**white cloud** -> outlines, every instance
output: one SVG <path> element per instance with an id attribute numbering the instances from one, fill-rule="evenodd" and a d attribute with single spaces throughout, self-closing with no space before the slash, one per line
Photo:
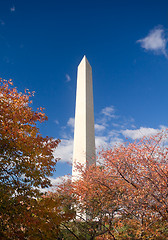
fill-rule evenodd
<path id="1" fill-rule="evenodd" d="M 123 142 L 123 139 L 119 136 L 121 135 L 119 131 L 117 131 L 111 130 L 113 131 L 109 131 L 105 136 L 95 136 L 95 141 L 96 149 L 97 153 L 103 149 L 108 149 L 106 148 L 113 147 L 115 145 L 117 145 Z"/>
<path id="2" fill-rule="evenodd" d="M 147 137 L 153 134 L 158 134 L 156 133 L 166 127 L 164 126 L 159 126 L 158 129 L 141 127 L 138 129 L 136 129 L 134 124 L 134 119 L 129 117 L 130 118 L 119 116 L 116 122 L 116 115 L 115 118 L 110 116 L 113 116 L 115 111 L 113 106 L 109 106 L 111 107 L 104 107 L 100 113 L 98 121 L 96 121 L 95 126 L 95 132 L 96 132 L 95 136 L 96 150 L 97 154 L 103 149 L 111 148 L 121 143 L 126 140 L 125 139 L 124 137 L 128 137 L 131 139 L 139 139 L 143 137 L 143 136 L 147 136 Z M 55 150 L 54 154 L 56 158 L 61 158 L 60 162 L 65 162 L 72 163 L 73 153 L 73 135 L 74 123 L 75 119 L 71 117 L 71 118 L 68 119 L 66 126 L 63 127 L 62 138 L 62 142 L 57 146 L 59 147 Z"/>
<path id="3" fill-rule="evenodd" d="M 103 150 L 105 150 L 113 147 L 123 142 L 123 139 L 122 139 L 117 136 L 115 136 L 111 137 L 111 132 L 109 135 L 105 136 L 96 136 L 95 139 L 96 148 L 97 164 L 99 164 L 103 162 L 103 160 L 101 156 L 100 158 L 101 154 L 98 154 Z"/>
<path id="4" fill-rule="evenodd" d="M 58 126 L 59 122 L 58 120 L 57 120 L 54 121 Z"/>
<path id="5" fill-rule="evenodd" d="M 61 143 L 58 146 L 54 152 L 54 157 L 59 158 L 60 158 L 60 161 L 63 162 L 72 163 L 73 151 L 73 140 L 72 138 L 68 140 L 66 139 L 61 139 Z M 101 150 L 103 148 L 107 148 L 109 145 L 109 137 L 103 136 L 95 136 L 95 142 L 97 151 Z"/>
<path id="6" fill-rule="evenodd" d="M 15 12 L 15 6 L 14 6 L 10 8 L 11 13 L 12 12 Z"/>
<path id="7" fill-rule="evenodd" d="M 166 56 L 167 57 L 166 49 L 167 39 L 165 37 L 165 32 L 163 28 L 162 27 L 158 27 L 150 31 L 148 35 L 144 38 L 137 41 L 137 43 L 140 43 L 142 48 L 143 48 L 148 51 L 152 51 L 154 53 L 158 54 L 162 54 Z"/>
<path id="8" fill-rule="evenodd" d="M 70 82 L 71 81 L 71 77 L 67 74 L 65 75 L 66 79 L 66 82 Z"/>
<path id="9" fill-rule="evenodd" d="M 51 177 L 49 178 L 51 182 L 52 186 L 48 188 L 44 188 L 43 190 L 43 188 L 39 188 L 39 190 L 43 193 L 49 192 L 53 192 L 55 191 L 54 187 L 56 187 L 56 186 L 61 184 L 65 181 L 67 181 L 67 180 L 72 178 L 72 176 L 70 175 L 66 175 L 59 177 L 55 178 Z"/>
<path id="10" fill-rule="evenodd" d="M 52 186 L 60 184 L 69 179 L 71 179 L 71 176 L 69 175 L 65 175 L 60 177 L 54 178 L 50 177 L 49 179 L 50 179 Z"/>
<path id="11" fill-rule="evenodd" d="M 135 140 L 135 139 L 139 139 L 145 136 L 146 137 L 148 137 L 152 135 L 156 134 L 161 130 L 157 129 L 151 128 L 140 127 L 139 129 L 131 130 L 127 129 L 120 132 L 126 137 L 128 137 Z"/>
<path id="12" fill-rule="evenodd" d="M 167 126 L 163 125 L 158 126 L 163 130 L 166 130 L 167 128 Z"/>
<path id="13" fill-rule="evenodd" d="M 105 130 L 105 126 L 104 125 L 96 124 L 95 125 L 95 131 L 100 132 Z"/>
<path id="14" fill-rule="evenodd" d="M 61 139 L 61 143 L 58 146 L 54 152 L 54 157 L 59 158 L 60 158 L 62 162 L 65 162 L 72 163 L 73 149 L 73 139 L 68 139 L 70 140 L 65 139 Z"/>
<path id="15" fill-rule="evenodd" d="M 121 126 L 117 123 L 112 123 L 112 126 L 115 127 L 119 127 Z"/>
<path id="16" fill-rule="evenodd" d="M 121 132 L 118 130 L 112 130 L 108 132 L 109 142 L 109 146 L 112 147 L 122 143 L 123 141 L 122 137 L 121 136 Z"/>
<path id="17" fill-rule="evenodd" d="M 68 126 L 72 128 L 74 128 L 75 120 L 75 118 L 69 118 L 68 122 L 67 123 Z"/>
<path id="18" fill-rule="evenodd" d="M 71 164 L 72 163 L 73 153 L 73 140 L 72 138 L 68 140 L 66 139 L 61 139 L 61 142 L 55 150 L 54 153 L 54 157 L 56 158 L 60 158 L 60 162 L 66 162 Z M 95 136 L 95 141 L 97 152 L 101 150 L 103 148 L 107 148 L 109 145 L 109 137 L 107 136 Z"/>
<path id="19" fill-rule="evenodd" d="M 161 125 L 158 129 L 141 127 L 138 129 L 130 130 L 132 129 L 120 130 L 110 130 L 105 134 L 102 135 L 104 136 L 95 136 L 95 141 L 97 155 L 102 149 L 112 148 L 111 147 L 121 144 L 124 141 L 123 136 L 134 140 L 139 139 L 145 136 L 146 137 L 157 134 L 160 131 L 165 129 L 166 127 Z M 70 140 L 64 139 L 62 139 L 61 142 L 56 149 L 54 153 L 54 157 L 62 159 L 59 161 L 63 162 L 72 163 L 73 151 L 73 138 L 68 139 Z"/>
<path id="20" fill-rule="evenodd" d="M 114 114 L 115 111 L 113 106 L 109 106 L 104 108 L 103 108 L 100 113 L 100 117 L 98 121 L 95 124 L 95 132 L 96 132 L 95 136 L 96 150 L 97 152 L 101 150 L 103 148 L 107 149 L 105 148 L 111 147 L 123 141 L 121 137 L 122 136 L 121 131 L 113 130 L 112 132 L 110 126 L 112 126 L 112 119 L 117 118 Z M 75 119 L 71 117 L 71 118 L 68 119 L 66 126 L 62 127 L 62 134 L 61 132 L 62 137 L 61 138 L 62 140 L 58 147 L 55 151 L 54 155 L 58 158 L 58 157 L 61 158 L 60 162 L 65 162 L 72 163 L 73 151 L 73 138 L 72 133 L 74 129 L 74 125 Z M 116 123 L 115 125 L 115 129 L 117 128 L 121 128 L 121 124 Z"/>
<path id="21" fill-rule="evenodd" d="M 108 146 L 108 137 L 104 136 L 97 136 L 96 135 L 95 140 L 96 149 L 99 150 L 103 148 L 107 148 Z"/>
<path id="22" fill-rule="evenodd" d="M 117 116 L 114 115 L 115 109 L 114 111 L 114 106 L 108 106 L 110 107 L 106 107 L 102 109 L 101 113 L 105 115 L 106 116 L 114 118 Z"/>

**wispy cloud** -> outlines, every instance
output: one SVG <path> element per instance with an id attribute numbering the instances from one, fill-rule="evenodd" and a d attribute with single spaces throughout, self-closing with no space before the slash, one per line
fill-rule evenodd
<path id="1" fill-rule="evenodd" d="M 13 5 L 10 9 L 11 12 L 15 12 L 15 6 Z"/>
<path id="2" fill-rule="evenodd" d="M 137 41 L 137 43 L 140 43 L 141 47 L 148 51 L 150 51 L 154 53 L 155 54 L 162 54 L 167 57 L 166 47 L 167 41 L 167 40 L 166 36 L 165 31 L 162 26 L 159 26 L 150 31 L 148 35 L 144 38 Z"/>
<path id="3" fill-rule="evenodd" d="M 139 129 L 129 130 L 130 129 L 122 130 L 121 132 L 124 136 L 130 138 L 134 140 L 137 139 L 139 139 L 145 136 L 145 137 L 149 137 L 149 136 L 157 134 L 161 129 L 157 129 L 151 128 L 140 127 Z"/>
<path id="4" fill-rule="evenodd" d="M 71 77 L 67 74 L 65 75 L 66 79 L 66 82 L 70 82 L 71 81 Z"/>
<path id="5" fill-rule="evenodd" d="M 110 124 L 115 124 L 114 122 L 115 120 L 120 118 L 120 116 L 116 115 L 115 112 L 116 112 L 115 107 L 111 105 L 112 106 L 108 106 L 102 109 L 99 114 L 98 118 L 96 120 L 95 129 L 97 132 L 98 133 L 102 132 L 98 130 L 107 130 L 109 126 L 109 124 L 112 125 Z M 115 126 L 119 126 L 118 121 Z"/>
<path id="6" fill-rule="evenodd" d="M 114 118 L 117 116 L 114 114 L 115 112 L 114 106 L 109 106 L 104 108 L 103 108 L 101 112 L 103 114 L 106 116 L 113 118 Z"/>
<path id="7" fill-rule="evenodd" d="M 108 146 L 108 136 L 96 136 L 95 138 L 95 142 L 97 151 L 98 151 L 103 148 L 107 148 Z"/>
<path id="8" fill-rule="evenodd" d="M 51 182 L 52 186 L 48 188 L 43 188 L 45 189 L 39 188 L 39 190 L 43 193 L 45 193 L 49 191 L 50 192 L 54 192 L 55 190 L 55 188 L 56 186 L 61 184 L 65 181 L 68 181 L 66 180 L 73 178 L 69 175 L 64 175 L 64 176 L 53 178 L 55 177 L 51 177 L 49 178 Z"/>
<path id="9" fill-rule="evenodd" d="M 74 144 L 73 138 L 68 138 L 70 139 L 61 139 L 61 143 L 58 146 L 54 152 L 54 157 L 56 158 L 60 158 L 60 161 L 63 162 L 68 162 L 66 163 L 72 164 L 73 152 L 73 142 Z M 96 150 L 97 154 L 103 148 L 105 149 L 121 143 L 123 142 L 123 140 L 120 136 L 119 138 L 119 133 L 115 133 L 109 132 L 109 134 L 108 135 L 98 136 L 96 134 L 95 139 Z"/>
<path id="10" fill-rule="evenodd" d="M 50 178 L 51 183 L 53 186 L 59 184 L 60 184 L 69 179 L 71 179 L 71 176 L 69 175 L 65 175 L 60 177 L 54 178 L 50 177 L 49 180 Z"/>
<path id="11" fill-rule="evenodd" d="M 75 119 L 76 118 L 71 118 L 73 117 L 69 118 L 68 123 L 67 121 L 67 126 L 72 127 L 70 128 L 74 129 Z"/>
<path id="12" fill-rule="evenodd" d="M 95 126 L 95 139 L 97 152 L 104 147 L 106 149 L 109 145 L 113 145 L 117 143 L 121 142 L 121 138 L 118 136 L 118 132 L 116 130 L 115 134 L 109 131 L 108 127 L 108 123 L 115 119 L 115 114 L 114 106 L 110 106 L 103 108 L 100 112 L 99 117 L 99 121 L 96 121 Z M 55 151 L 54 153 L 55 157 L 61 158 L 61 162 L 65 162 L 72 163 L 73 151 L 73 139 L 74 125 L 75 119 L 71 117 L 70 117 L 67 122 L 66 126 L 62 127 L 62 130 L 61 137 L 62 135 L 61 142 L 58 147 Z M 119 125 L 118 125 L 116 126 L 121 126 Z"/>
<path id="13" fill-rule="evenodd" d="M 106 127 L 103 125 L 99 124 L 95 124 L 95 131 L 100 132 L 101 130 L 101 132 L 105 130 Z"/>
<path id="14" fill-rule="evenodd" d="M 60 158 L 62 162 L 72 163 L 70 162 L 72 162 L 73 148 L 73 138 L 69 138 L 71 139 L 61 139 L 61 143 L 58 146 L 54 152 L 54 156 L 57 158 Z"/>
<path id="15" fill-rule="evenodd" d="M 153 128 L 141 127 L 137 129 L 134 123 L 136 121 L 132 117 L 118 116 L 115 115 L 115 110 L 114 106 L 107 106 L 101 110 L 98 116 L 98 119 L 95 120 L 95 137 L 96 149 L 97 155 L 102 148 L 107 149 L 126 141 L 125 137 L 126 138 L 130 138 L 130 140 L 140 139 L 144 136 L 151 136 L 152 134 L 156 134 L 161 130 L 165 128 L 165 126 L 159 126 L 157 129 Z M 54 153 L 55 157 L 61 158 L 61 162 L 65 162 L 72 163 L 73 153 L 73 137 L 74 125 L 74 118 L 70 117 L 67 122 L 66 126 L 61 129 L 63 129 L 61 142 L 57 148 Z"/>
<path id="16" fill-rule="evenodd" d="M 58 126 L 59 122 L 58 120 L 57 120 L 54 121 Z"/>

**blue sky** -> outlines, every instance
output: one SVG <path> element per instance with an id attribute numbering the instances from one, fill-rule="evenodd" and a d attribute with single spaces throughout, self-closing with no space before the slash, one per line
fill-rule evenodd
<path id="1" fill-rule="evenodd" d="M 168 42 L 168 0 L 133 1 L 129 0 L 80 1 L 28 0 L 6 0 L 0 2 L 0 76 L 5 79 L 12 78 L 20 92 L 26 88 L 36 92 L 33 102 L 33 108 L 44 107 L 49 120 L 39 127 L 43 135 L 47 135 L 62 139 L 60 146 L 54 156 L 61 156 L 62 160 L 57 165 L 54 178 L 71 172 L 71 166 L 65 162 L 71 162 L 72 158 L 74 112 L 75 112 L 75 98 L 77 66 L 85 54 L 92 67 L 93 73 L 94 105 L 95 116 L 96 140 L 97 146 L 112 146 L 125 140 L 125 136 L 130 140 L 138 138 L 145 134 L 149 135 L 168 125 Z"/>

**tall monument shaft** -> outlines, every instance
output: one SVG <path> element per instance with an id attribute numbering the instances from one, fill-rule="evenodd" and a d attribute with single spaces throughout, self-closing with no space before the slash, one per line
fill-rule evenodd
<path id="1" fill-rule="evenodd" d="M 86 167 L 96 162 L 95 147 L 95 140 L 94 119 L 93 98 L 92 75 L 92 69 L 88 61 L 85 56 L 84 56 L 78 67 L 77 80 L 76 101 L 75 118 L 74 141 L 73 157 L 73 161 L 72 176 L 77 176 L 78 172 L 76 169 L 75 165 L 79 163 L 84 164 Z"/>

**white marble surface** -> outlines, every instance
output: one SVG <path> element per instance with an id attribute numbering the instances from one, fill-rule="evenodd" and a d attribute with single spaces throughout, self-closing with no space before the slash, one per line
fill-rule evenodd
<path id="1" fill-rule="evenodd" d="M 84 56 L 78 67 L 77 80 L 76 100 L 75 119 L 74 139 L 73 160 L 73 164 L 72 173 L 73 179 L 77 177 L 79 174 L 77 170 L 76 172 L 76 168 L 75 165 L 79 163 L 84 164 L 86 167 L 94 163 L 96 163 L 95 150 L 95 140 L 94 119 L 93 98 L 92 75 L 92 69 L 86 57 L 87 56 Z"/>

